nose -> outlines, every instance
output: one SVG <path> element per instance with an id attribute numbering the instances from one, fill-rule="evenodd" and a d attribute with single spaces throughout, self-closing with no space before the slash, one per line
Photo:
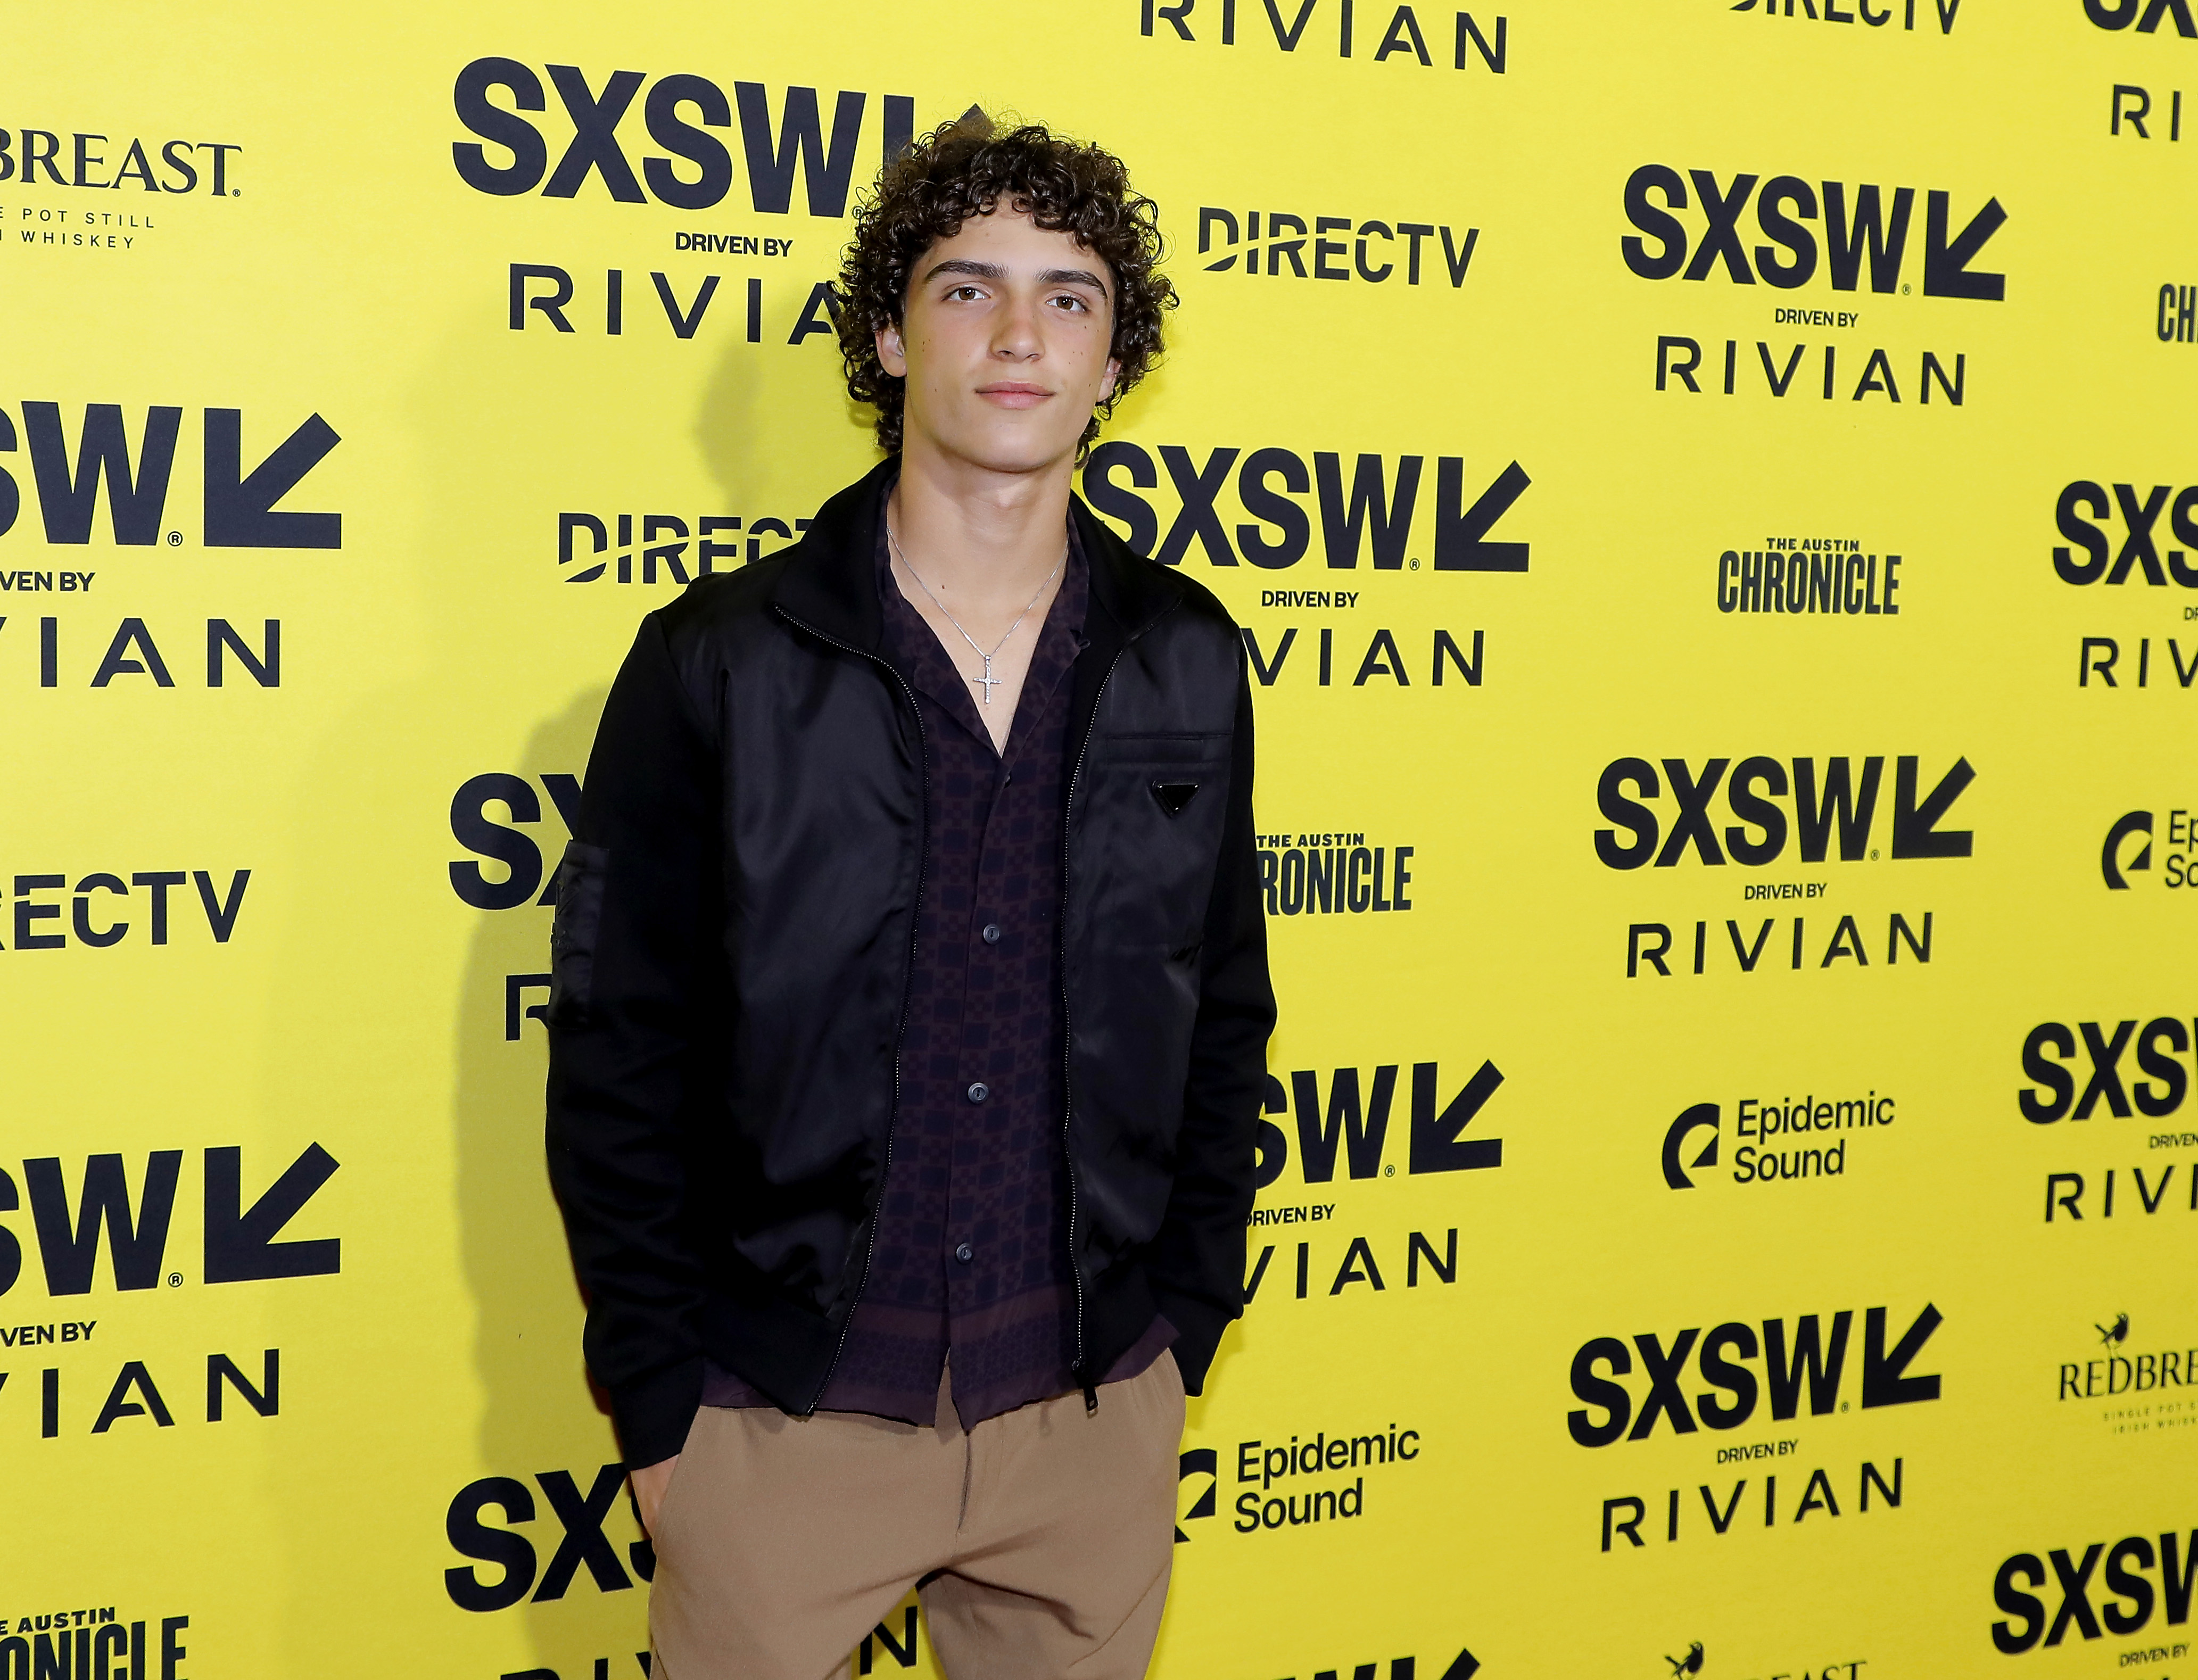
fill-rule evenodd
<path id="1" fill-rule="evenodd" d="M 991 352 L 996 358 L 1015 361 L 1035 360 L 1042 352 L 1043 340 L 1036 315 L 1039 305 L 1035 299 L 1026 295 L 1011 294 L 996 317 Z"/>

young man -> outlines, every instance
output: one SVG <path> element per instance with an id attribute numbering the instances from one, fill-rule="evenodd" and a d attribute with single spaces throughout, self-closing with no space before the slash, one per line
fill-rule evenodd
<path id="1" fill-rule="evenodd" d="M 1146 1671 L 1170 1576 L 1183 1392 L 1199 1392 L 1226 1323 L 1238 1313 L 1271 999 L 1253 846 L 1251 705 L 1238 630 L 1206 590 L 1133 554 L 1070 493 L 1079 454 L 1158 350 L 1167 304 L 1152 211 L 1112 157 L 1028 127 L 1002 133 L 973 119 L 934 133 L 886 171 L 846 259 L 841 334 L 851 392 L 875 407 L 885 462 L 824 505 L 800 542 L 772 560 L 701 581 L 644 622 L 606 706 L 557 888 L 549 1104 L 550 1164 L 588 1302 L 587 1363 L 608 1396 L 657 1560 L 650 1613 L 658 1680 L 824 1680 L 911 1585 L 921 1589 L 941 1665 L 957 1680 L 1128 1680 Z"/>

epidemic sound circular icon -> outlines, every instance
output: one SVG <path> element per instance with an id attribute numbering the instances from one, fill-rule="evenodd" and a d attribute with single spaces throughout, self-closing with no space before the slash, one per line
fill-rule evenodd
<path id="1" fill-rule="evenodd" d="M 2125 866 L 2132 872 L 2151 869 L 2154 814 L 2148 811 L 2132 811 L 2120 817 L 2108 830 L 2101 853 L 2101 869 L 2106 886 L 2112 890 L 2128 890 L 2129 883 L 2124 877 L 2119 855 L 2125 840 L 2132 835 L 2143 834 L 2146 840 L 2134 857 Z"/>
<path id="2" fill-rule="evenodd" d="M 1672 1123 L 1664 1139 L 1661 1159 L 1667 1185 L 1674 1190 L 1695 1187 L 1687 1171 L 1717 1166 L 1720 1108 L 1715 1102 L 1702 1102 L 1685 1109 Z M 1707 1127 L 1711 1136 L 1701 1153 L 1683 1166 L 1682 1155 L 1693 1132 Z M 1701 1648 L 1697 1643 L 1691 1654 L 1695 1666 L 1684 1671 L 1691 1673 L 1700 1671 Z"/>
<path id="3" fill-rule="evenodd" d="M 1705 1660 L 1704 1647 L 1701 1641 L 1691 1642 L 1687 1654 L 1678 1658 L 1666 1656 L 1665 1660 L 1670 1666 L 1671 1676 L 1677 1680 L 1677 1677 L 1697 1675 L 1702 1671 Z"/>

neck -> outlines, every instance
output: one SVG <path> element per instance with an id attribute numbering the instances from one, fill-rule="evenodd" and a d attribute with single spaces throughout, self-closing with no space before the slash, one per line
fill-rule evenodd
<path id="1" fill-rule="evenodd" d="M 904 451 L 900 475 L 887 509 L 904 557 L 942 600 L 978 610 L 1018 608 L 1062 559 L 1073 460 L 1027 474 L 1003 474 L 952 459 L 911 436 Z"/>

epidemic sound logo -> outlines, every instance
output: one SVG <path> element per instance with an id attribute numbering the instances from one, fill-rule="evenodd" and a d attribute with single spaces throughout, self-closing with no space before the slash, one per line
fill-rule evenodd
<path id="1" fill-rule="evenodd" d="M 2185 38 L 2198 38 L 2198 20 L 2195 20 L 2189 0 L 2083 0 L 2083 11 L 2089 20 L 2102 30 L 2119 31 L 2129 28 L 2134 20 L 2137 33 L 2154 33 L 2164 20 L 2172 17 L 2177 34 Z"/>
<path id="2" fill-rule="evenodd" d="M 230 157 L 245 148 L 239 143 L 172 139 L 159 143 L 160 162 L 155 165 L 142 138 L 130 138 L 125 147 L 107 134 L 79 131 L 72 134 L 66 149 L 57 132 L 26 128 L 18 131 L 0 129 L 0 183 L 19 178 L 25 188 L 47 184 L 70 188 L 120 190 L 128 183 L 146 192 L 186 195 L 203 189 L 216 199 L 242 195 L 230 182 Z M 111 166 L 115 171 L 110 178 L 92 178 L 93 173 Z M 183 154 L 199 152 L 209 156 L 196 162 Z M 23 144 L 19 154 L 12 145 L 19 132 Z"/>
<path id="3" fill-rule="evenodd" d="M 183 408 L 154 404 L 146 409 L 139 455 L 133 463 L 120 404 L 89 403 L 73 462 L 58 403 L 26 400 L 21 405 L 31 463 L 48 544 L 89 544 L 101 482 L 106 484 L 110 530 L 116 545 L 151 547 L 160 542 Z M 340 514 L 274 510 L 276 507 L 341 439 L 317 413 L 311 416 L 247 474 L 241 468 L 241 410 L 211 407 L 203 410 L 203 544 L 208 547 L 340 549 Z M 16 477 L 0 467 L 0 536 L 14 528 L 21 504 Z M 0 410 L 0 454 L 19 449 L 17 428 Z M 183 533 L 171 530 L 165 541 L 180 547 Z"/>
<path id="4" fill-rule="evenodd" d="M 1522 541 L 1489 541 L 1489 533 L 1532 482 L 1515 460 L 1501 470 L 1468 506 L 1463 458 L 1437 456 L 1433 502 L 1418 544 L 1413 541 L 1425 456 L 1395 456 L 1393 474 L 1381 454 L 1358 454 L 1346 493 L 1340 452 L 1317 451 L 1311 460 L 1283 446 L 1212 448 L 1201 465 L 1189 447 L 1161 444 L 1157 451 L 1178 506 L 1163 537 L 1155 503 L 1136 491 L 1157 488 L 1160 480 L 1153 453 L 1136 443 L 1117 440 L 1097 445 L 1082 473 L 1082 492 L 1095 511 L 1125 524 L 1130 546 L 1165 565 L 1180 564 L 1195 540 L 1212 566 L 1287 569 L 1311 552 L 1314 512 L 1295 498 L 1315 491 L 1323 558 L 1329 569 L 1356 569 L 1364 548 L 1375 571 L 1419 570 L 1422 561 L 1407 554 L 1416 545 L 1431 555 L 1433 571 L 1525 573 L 1529 567 L 1529 545 Z M 1231 486 L 1247 522 L 1230 522 L 1220 512 L 1221 497 Z"/>
<path id="5" fill-rule="evenodd" d="M 1705 866 L 1722 866 L 1728 861 L 1758 868 L 1776 861 L 1794 836 L 1803 863 L 1827 862 L 1835 832 L 1840 861 L 1852 862 L 1879 856 L 1870 844 L 1885 762 L 1880 754 L 1863 758 L 1858 782 L 1849 757 L 1792 759 L 1790 785 L 1787 762 L 1759 755 L 1742 759 L 1726 780 L 1731 758 L 1710 758 L 1695 772 L 1683 758 L 1660 760 L 1678 808 L 1666 834 L 1659 814 L 1645 802 L 1662 798 L 1663 785 L 1649 760 L 1634 756 L 1612 760 L 1597 778 L 1597 806 L 1616 827 L 1594 830 L 1595 854 L 1609 869 L 1672 868 L 1692 855 Z M 1971 857 L 1974 831 L 1939 827 L 1976 774 L 1962 756 L 1919 799 L 1919 756 L 1895 758 L 1895 788 L 1887 847 L 1893 860 Z M 1718 830 L 1711 815 L 1711 802 L 1722 786 L 1734 824 Z M 1772 801 L 1789 793 L 1794 798 L 1793 814 Z"/>
<path id="6" fill-rule="evenodd" d="M 1627 219 L 1639 232 L 1621 238 L 1621 255 L 1629 270 L 1642 279 L 1706 281 L 1718 265 L 1734 284 L 1797 290 L 1816 276 L 1821 258 L 1817 235 L 1806 225 L 1820 217 L 1817 191 L 1800 177 L 1780 174 L 1762 183 L 1757 173 L 1736 173 L 1723 188 L 1711 170 L 1689 171 L 1707 224 L 1696 241 L 1673 212 L 1690 207 L 1687 180 L 1669 166 L 1646 163 L 1629 175 L 1623 193 Z M 1822 185 L 1823 263 L 1834 291 L 1858 290 L 1867 256 L 1869 288 L 1879 294 L 1907 291 L 1902 278 L 1916 193 L 1910 187 L 1894 189 L 1888 213 L 1882 188 L 1868 183 L 1854 188 L 1852 216 L 1846 183 L 1825 180 Z M 1922 289 L 1926 296 L 2003 301 L 2005 276 L 1969 267 L 2007 218 L 1996 198 L 1988 199 L 1957 235 L 1950 235 L 1951 194 L 1933 189 L 1927 193 Z M 1752 199 L 1763 244 L 1748 248 L 1738 224 Z"/>
<path id="7" fill-rule="evenodd" d="M 2198 551 L 2198 485 L 2173 491 L 2169 485 L 2153 485 L 2141 501 L 2134 484 L 2115 483 L 2111 508 L 2105 486 L 2094 480 L 2076 480 L 2064 486 L 2056 502 L 2057 531 L 2068 543 L 2052 549 L 2054 571 L 2063 582 L 2080 587 L 2101 582 L 2121 586 L 2138 570 L 2149 586 L 2164 587 L 2170 578 L 2185 589 L 2198 589 L 2198 565 L 2190 564 L 2189 551 Z M 2186 546 L 2161 555 L 2154 534 L 2164 510 L 2176 540 Z M 2110 532 L 2090 521 L 2110 522 L 2117 514 L 2124 533 L 2109 565 Z"/>
<path id="8" fill-rule="evenodd" d="M 1844 1310 L 1833 1315 L 1827 1340 L 1819 1314 L 1800 1316 L 1790 1327 L 1782 1317 L 1762 1320 L 1759 1343 L 1755 1326 L 1738 1321 L 1677 1332 L 1666 1346 L 1655 1333 L 1638 1333 L 1629 1344 L 1614 1336 L 1594 1337 L 1578 1348 L 1569 1369 L 1572 1392 L 1585 1404 L 1567 1414 L 1567 1429 L 1574 1442 L 1589 1449 L 1649 1439 L 1661 1419 L 1675 1435 L 1695 1433 L 1701 1424 L 1718 1431 L 1737 1428 L 1752 1418 L 1766 1386 L 1773 1420 L 1787 1421 L 1798 1415 L 1806 1386 L 1809 1411 L 1818 1417 L 1847 1409 L 1840 1394 L 1854 1313 Z M 1864 1410 L 1939 1399 L 1942 1378 L 1936 1375 L 1908 1375 L 1908 1369 L 1944 1320 L 1935 1306 L 1926 1303 L 1896 1344 L 1887 1347 L 1888 1308 L 1867 1308 L 1858 1402 Z M 1637 1409 L 1632 1391 L 1614 1379 L 1633 1373 L 1636 1350 L 1649 1386 Z M 1691 1404 L 1682 1386 L 1692 1355 L 1700 1380 L 1712 1392 L 1696 1392 Z M 1763 1357 L 1762 1375 L 1745 1363 Z"/>
<path id="9" fill-rule="evenodd" d="M 2158 1608 L 2166 1626 L 2183 1625 L 2189 1619 L 2195 1574 L 2198 1574 L 2198 1528 L 2185 1536 L 2172 1532 L 2159 1534 L 2157 1549 L 2151 1537 L 2134 1535 L 2085 1547 L 2050 1549 L 2042 1559 L 2036 1552 L 2016 1553 L 2001 1563 L 1992 1580 L 1993 1604 L 2008 1617 L 1991 1625 L 1992 1642 L 1999 1652 L 2011 1655 L 2060 1645 L 2073 1628 L 2085 1642 L 2106 1636 L 2125 1637 L 2144 1630 Z M 2047 1589 L 2049 1560 L 2057 1603 L 2049 1620 L 2045 1602 L 2032 1590 Z M 2165 1651 L 2125 1653 L 2124 1660 L 2166 1661 L 2170 1654 Z M 2106 1598 L 2096 1606 L 2090 1598 L 2096 1573 Z M 2149 1576 L 2157 1567 L 2157 1583 Z"/>
<path id="10" fill-rule="evenodd" d="M 839 91 L 826 140 L 816 87 L 787 86 L 774 134 L 770 91 L 763 83 L 736 82 L 731 103 L 718 84 L 691 73 L 660 76 L 651 85 L 647 72 L 613 71 L 597 92 L 576 65 L 545 66 L 571 132 L 552 171 L 545 132 L 522 114 L 548 108 L 543 82 L 531 67 L 509 57 L 483 57 L 466 65 L 454 79 L 453 101 L 458 120 L 479 139 L 453 143 L 451 158 L 460 179 L 477 191 L 499 196 L 576 197 L 592 174 L 613 201 L 701 211 L 720 204 L 732 188 L 736 170 L 732 152 L 712 131 L 730 129 L 736 104 L 751 206 L 758 214 L 790 214 L 797 171 L 803 178 L 808 214 L 839 218 L 845 213 L 869 98 L 862 92 Z M 878 155 L 887 163 L 899 155 L 914 136 L 914 100 L 887 94 L 876 99 Z M 671 156 L 645 155 L 637 176 L 617 131 L 647 84 L 639 114 L 650 142 Z M 492 160 L 483 140 L 510 161 Z"/>
<path id="11" fill-rule="evenodd" d="M 1140 35 L 1152 38 L 1159 24 L 1167 24 L 1173 33 L 1160 38 L 1194 42 L 1202 38 L 1228 47 L 1236 46 L 1237 0 L 1206 0 L 1208 34 L 1195 34 L 1191 20 L 1201 0 L 1142 0 Z M 1430 31 L 1440 31 L 1439 14 L 1432 10 L 1425 30 L 1412 4 L 1397 4 L 1369 56 L 1377 65 L 1396 56 L 1403 62 L 1435 68 L 1438 61 L 1429 50 Z M 1508 53 L 1508 18 L 1495 17 L 1492 40 L 1469 12 L 1455 12 L 1451 69 L 1464 71 L 1474 56 L 1492 74 L 1505 74 Z M 1298 0 L 1294 18 L 1285 22 L 1286 3 L 1261 0 L 1276 46 L 1285 54 L 1296 53 L 1323 0 Z M 1334 39 L 1339 57 L 1348 60 L 1364 51 L 1368 38 L 1355 32 L 1352 0 L 1338 0 L 1325 15 L 1335 20 Z M 1437 53 L 1445 44 L 1439 32 L 1433 35 Z M 1381 10 L 1374 8 L 1369 16 L 1378 19 Z"/>
<path id="12" fill-rule="evenodd" d="M 2154 873 L 2154 812 L 2141 810 L 2126 812 L 2108 828 L 2100 857 L 2102 877 L 2109 890 L 2127 891 L 2132 885 L 2125 875 Z M 2178 808 L 2168 812 L 2162 862 L 2156 871 L 2162 885 L 2171 889 L 2198 886 L 2198 824 L 2192 811 Z M 2127 844 L 2133 840 L 2141 842 L 2132 854 Z"/>
<path id="13" fill-rule="evenodd" d="M 2130 1314 L 2117 1313 L 2108 1323 L 2094 1325 L 2101 1356 L 2059 1365 L 2057 1402 L 2115 1397 L 2198 1385 L 2198 1347 L 2189 1346 L 2132 1353 L 2126 1351 L 2131 1331 Z"/>
<path id="14" fill-rule="evenodd" d="M 1236 1483 L 1251 1487 L 1235 1500 L 1231 1530 L 1246 1535 L 1322 1522 L 1354 1520 L 1367 1514 L 1367 1474 L 1388 1468 L 1417 1462 L 1424 1448 L 1421 1430 L 1398 1429 L 1393 1422 L 1365 1433 L 1328 1437 L 1323 1430 L 1307 1439 L 1294 1434 L 1287 1444 L 1247 1440 L 1237 1444 Z M 1356 1472 L 1351 1484 L 1298 1491 L 1297 1478 L 1341 1474 Z M 1212 1514 L 1210 1496 L 1191 1514 Z"/>
<path id="15" fill-rule="evenodd" d="M 1742 1140 L 1735 1149 L 1731 1177 L 1736 1183 L 1790 1182 L 1808 1178 L 1844 1176 L 1848 1138 L 1843 1134 L 1836 1142 L 1804 1146 L 1801 1142 L 1820 1134 L 1888 1126 L 1895 1121 L 1895 1099 L 1871 1090 L 1863 1098 L 1820 1102 L 1806 1095 L 1797 1102 L 1742 1098 L 1735 1105 L 1735 1136 Z M 1716 1102 L 1701 1102 L 1683 1110 L 1666 1129 L 1660 1156 L 1666 1183 L 1673 1190 L 1696 1188 L 1689 1173 L 1718 1166 L 1722 1110 Z M 1795 1142 L 1798 1147 L 1781 1149 L 1767 1147 L 1776 1137 Z M 1698 1153 L 1686 1158 L 1699 1133 L 1708 1134 Z"/>
<path id="16" fill-rule="evenodd" d="M 1310 224 L 1300 215 L 1276 210 L 1264 212 L 1265 246 L 1261 246 L 1263 212 L 1247 210 L 1241 224 L 1233 211 L 1201 206 L 1198 253 L 1203 258 L 1219 249 L 1228 253 L 1204 264 L 1207 272 L 1225 272 L 1236 268 L 1241 253 L 1247 274 L 1347 282 L 1354 278 L 1370 284 L 1386 283 L 1397 273 L 1401 256 L 1405 285 L 1417 288 L 1422 282 L 1422 242 L 1439 235 L 1444 264 L 1452 290 L 1462 288 L 1480 230 L 1468 227 L 1460 239 L 1448 224 L 1368 219 L 1356 222 L 1350 217 L 1315 216 Z M 1218 229 L 1224 235 L 1218 244 L 1212 236 Z"/>

